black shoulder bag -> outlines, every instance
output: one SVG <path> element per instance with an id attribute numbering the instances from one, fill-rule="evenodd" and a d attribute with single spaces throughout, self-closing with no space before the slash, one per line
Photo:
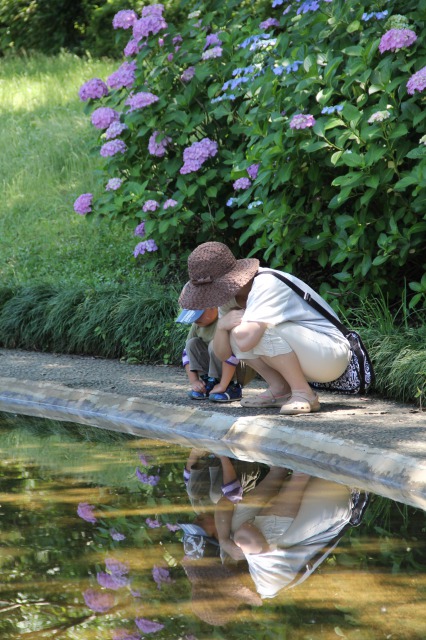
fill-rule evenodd
<path id="1" fill-rule="evenodd" d="M 257 274 L 256 278 L 263 273 L 268 273 L 273 275 L 282 281 L 309 304 L 313 308 L 333 324 L 348 339 L 352 354 L 351 359 L 345 372 L 337 379 L 333 381 L 324 383 L 312 382 L 309 384 L 314 388 L 320 390 L 333 391 L 348 394 L 365 394 L 371 386 L 374 380 L 374 372 L 372 363 L 368 353 L 358 333 L 345 327 L 342 323 L 324 308 L 317 301 L 313 299 L 309 293 L 304 291 L 293 282 L 281 274 L 271 270 L 266 270 Z"/>

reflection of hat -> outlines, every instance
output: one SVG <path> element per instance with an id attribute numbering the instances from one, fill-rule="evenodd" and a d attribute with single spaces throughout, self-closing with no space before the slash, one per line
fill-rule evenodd
<path id="1" fill-rule="evenodd" d="M 191 324 L 197 321 L 201 316 L 204 312 L 204 310 L 193 310 L 183 309 L 177 318 L 176 318 L 175 322 L 180 323 L 187 324 Z"/>
<path id="2" fill-rule="evenodd" d="M 217 626 L 224 625 L 234 620 L 238 607 L 244 604 L 259 607 L 262 603 L 261 597 L 245 585 L 237 573 L 229 567 L 213 560 L 192 560 L 185 557 L 182 562 L 183 567 L 192 585 L 192 608 L 195 615 L 209 624 Z"/>
<path id="3" fill-rule="evenodd" d="M 200 526 L 193 524 L 179 524 L 184 534 L 182 541 L 185 555 L 187 558 L 198 559 L 205 557 L 218 557 L 220 554 L 220 548 L 216 539 L 209 536 L 205 530 Z"/>
<path id="4" fill-rule="evenodd" d="M 188 257 L 188 270 L 190 279 L 183 289 L 179 299 L 179 304 L 187 309 L 193 309 L 208 308 L 222 305 L 234 297 L 238 290 L 250 281 L 258 271 L 259 260 L 253 258 L 237 260 L 225 244 L 218 242 L 207 242 L 198 246 Z"/>

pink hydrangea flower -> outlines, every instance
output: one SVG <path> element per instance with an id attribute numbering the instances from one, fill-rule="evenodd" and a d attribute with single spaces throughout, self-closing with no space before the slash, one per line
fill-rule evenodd
<path id="1" fill-rule="evenodd" d="M 421 69 L 411 76 L 407 83 L 407 90 L 410 95 L 413 95 L 416 90 L 420 92 L 426 88 L 426 66 Z"/>
<path id="2" fill-rule="evenodd" d="M 125 61 L 120 67 L 107 78 L 107 83 L 110 88 L 115 89 L 127 88 L 131 87 L 134 83 L 135 79 L 136 61 L 130 61 L 132 62 Z"/>
<path id="3" fill-rule="evenodd" d="M 222 47 L 218 46 L 216 46 L 203 52 L 202 56 L 202 60 L 207 60 L 215 58 L 221 57 L 223 52 Z"/>
<path id="4" fill-rule="evenodd" d="M 123 180 L 119 178 L 111 178 L 107 183 L 105 189 L 107 191 L 115 191 L 120 188 L 121 184 L 122 184 Z"/>
<path id="5" fill-rule="evenodd" d="M 250 187 L 252 183 L 251 182 L 249 178 L 242 177 L 242 178 L 237 179 L 233 184 L 233 188 L 236 190 L 245 190 Z"/>
<path id="6" fill-rule="evenodd" d="M 90 99 L 100 99 L 108 94 L 108 87 L 101 79 L 97 78 L 93 78 L 81 86 L 79 90 L 79 96 L 81 101 L 86 101 Z"/>
<path id="7" fill-rule="evenodd" d="M 218 143 L 207 138 L 205 138 L 200 141 L 194 143 L 189 147 L 184 150 L 183 155 L 184 164 L 180 170 L 180 174 L 187 174 L 198 170 L 206 160 L 216 155 L 218 150 Z"/>
<path id="8" fill-rule="evenodd" d="M 154 211 L 158 209 L 160 205 L 159 204 L 156 200 L 150 199 L 145 202 L 142 208 L 143 212 Z"/>
<path id="9" fill-rule="evenodd" d="M 114 29 L 120 28 L 127 29 L 132 28 L 138 18 L 136 13 L 132 10 L 120 10 L 114 17 L 112 23 Z"/>
<path id="10" fill-rule="evenodd" d="M 80 215 L 84 215 L 92 211 L 92 204 L 93 194 L 89 193 L 85 193 L 80 195 L 74 202 L 74 211 Z M 81 505 L 85 505 L 87 503 L 80 503 L 79 508 L 80 510 Z M 79 511 L 77 515 L 80 515 Z M 79 516 L 82 517 L 84 516 Z"/>
<path id="11" fill-rule="evenodd" d="M 154 633 L 159 631 L 164 628 L 164 625 L 147 619 L 141 618 L 135 618 L 135 622 L 138 628 L 144 633 Z"/>
<path id="12" fill-rule="evenodd" d="M 163 207 L 164 210 L 175 206 L 179 203 L 175 200 L 173 199 L 168 199 L 164 202 Z"/>
<path id="13" fill-rule="evenodd" d="M 303 129 L 314 126 L 316 122 L 314 118 L 311 114 L 296 114 L 291 120 L 289 125 L 291 129 Z"/>
<path id="14" fill-rule="evenodd" d="M 139 255 L 143 255 L 147 252 L 153 252 L 158 250 L 158 247 L 153 239 L 149 239 L 138 244 L 134 249 L 133 254 L 135 258 Z M 159 476 L 146 476 L 146 474 L 140 474 L 146 477 L 148 481 L 143 483 L 152 485 L 157 484 L 158 480 L 159 480 Z M 143 482 L 140 476 L 137 477 Z M 155 482 L 154 480 L 158 478 Z"/>
<path id="15" fill-rule="evenodd" d="M 150 92 L 140 92 L 131 95 L 124 104 L 130 107 L 127 113 L 131 113 L 135 110 L 144 108 L 158 101 L 160 99 L 156 95 Z"/>
<path id="16" fill-rule="evenodd" d="M 195 66 L 191 66 L 186 69 L 183 72 L 180 77 L 181 81 L 184 82 L 188 82 L 194 77 L 195 71 Z"/>
<path id="17" fill-rule="evenodd" d="M 247 168 L 247 172 L 249 176 L 252 180 L 255 180 L 257 177 L 260 165 L 261 164 L 252 164 Z"/>
<path id="18" fill-rule="evenodd" d="M 99 129 L 106 129 L 115 121 L 119 120 L 119 113 L 113 109 L 108 107 L 100 107 L 92 113 L 91 121 L 94 126 Z"/>
<path id="19" fill-rule="evenodd" d="M 391 29 L 382 36 L 379 46 L 380 53 L 383 53 L 387 51 L 394 51 L 411 46 L 417 39 L 415 32 L 407 28 L 401 29 Z"/>
<path id="20" fill-rule="evenodd" d="M 107 592 L 99 591 L 92 589 L 87 589 L 83 594 L 84 599 L 87 607 L 96 612 L 104 613 L 113 607 L 115 603 L 115 599 L 113 595 Z"/>
<path id="21" fill-rule="evenodd" d="M 158 157 L 163 157 L 166 153 L 167 145 L 171 142 L 171 138 L 167 136 L 163 136 L 161 140 L 157 143 L 157 138 L 159 134 L 159 131 L 154 131 L 149 140 L 148 146 L 148 150 L 150 154 Z"/>
<path id="22" fill-rule="evenodd" d="M 259 25 L 261 29 L 265 30 L 271 27 L 279 27 L 280 25 L 279 21 L 277 19 L 273 18 L 268 18 L 268 19 L 260 23 L 260 25 Z"/>
<path id="23" fill-rule="evenodd" d="M 114 121 L 108 128 L 105 132 L 105 138 L 108 140 L 113 139 L 119 136 L 123 131 L 128 129 L 127 125 L 118 121 Z"/>
<path id="24" fill-rule="evenodd" d="M 145 234 L 145 222 L 143 221 L 135 228 L 134 232 L 134 236 L 136 236 L 143 237 Z"/>
<path id="25" fill-rule="evenodd" d="M 108 142 L 103 145 L 100 150 L 100 155 L 103 157 L 108 157 L 116 155 L 118 153 L 124 154 L 126 152 L 127 148 L 126 144 L 121 140 L 116 139 Z"/>

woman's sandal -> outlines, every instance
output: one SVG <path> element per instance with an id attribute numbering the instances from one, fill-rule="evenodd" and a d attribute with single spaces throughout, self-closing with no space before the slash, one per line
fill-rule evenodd
<path id="1" fill-rule="evenodd" d="M 282 395 L 278 396 L 274 396 L 270 390 L 268 390 L 263 393 L 255 396 L 251 398 L 246 398 L 242 399 L 240 403 L 242 407 L 253 408 L 269 408 L 280 407 L 285 401 L 290 399 L 291 395 L 289 393 Z"/>
<path id="2" fill-rule="evenodd" d="M 310 394 L 300 391 L 296 391 L 291 396 L 281 407 L 280 414 L 287 415 L 295 415 L 307 413 L 316 412 L 320 410 L 320 402 L 316 393 L 312 398 Z"/>

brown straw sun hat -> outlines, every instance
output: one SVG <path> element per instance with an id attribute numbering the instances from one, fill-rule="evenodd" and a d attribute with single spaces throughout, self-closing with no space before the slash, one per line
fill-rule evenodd
<path id="1" fill-rule="evenodd" d="M 188 257 L 188 273 L 190 279 L 182 290 L 179 301 L 182 308 L 195 310 L 221 306 L 234 297 L 238 290 L 250 281 L 258 271 L 259 265 L 259 260 L 252 258 L 237 260 L 225 244 L 218 242 L 207 242 L 198 246 Z"/>

